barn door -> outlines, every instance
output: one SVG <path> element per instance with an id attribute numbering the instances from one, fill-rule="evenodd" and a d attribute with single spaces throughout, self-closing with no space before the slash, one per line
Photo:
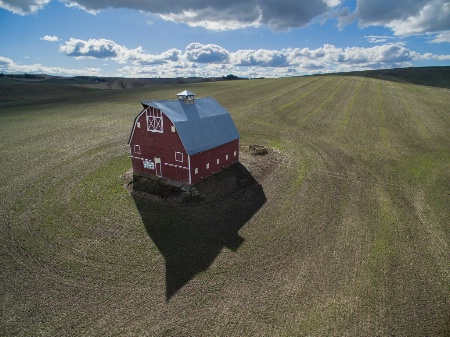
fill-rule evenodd
<path id="1" fill-rule="evenodd" d="M 156 157 L 154 158 L 155 160 L 155 165 L 156 175 L 160 177 L 162 177 L 161 164 L 161 159 Z"/>

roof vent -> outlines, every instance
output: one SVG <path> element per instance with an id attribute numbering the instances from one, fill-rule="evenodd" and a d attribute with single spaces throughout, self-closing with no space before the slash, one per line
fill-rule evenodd
<path id="1" fill-rule="evenodd" d="M 177 94 L 177 95 L 180 101 L 181 100 L 185 101 L 185 102 L 190 104 L 194 103 L 194 98 L 195 94 L 189 91 L 185 90 L 181 92 Z"/>

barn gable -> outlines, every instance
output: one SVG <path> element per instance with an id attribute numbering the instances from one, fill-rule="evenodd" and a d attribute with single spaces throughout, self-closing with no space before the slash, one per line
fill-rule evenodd
<path id="1" fill-rule="evenodd" d="M 188 91 L 183 91 L 177 95 L 179 100 L 147 101 L 141 101 L 144 109 L 135 117 L 129 140 L 133 172 L 140 174 L 160 177 L 191 185 L 239 161 L 239 134 L 229 112 L 212 98 L 205 98 L 195 99 L 195 94 Z"/>
<path id="2" fill-rule="evenodd" d="M 143 108 L 152 107 L 157 108 L 167 116 L 175 126 L 187 153 L 193 155 L 216 147 L 230 142 L 239 138 L 239 134 L 229 112 L 216 101 L 212 97 L 195 99 L 195 104 L 189 104 L 182 100 L 152 101 L 142 101 Z"/>

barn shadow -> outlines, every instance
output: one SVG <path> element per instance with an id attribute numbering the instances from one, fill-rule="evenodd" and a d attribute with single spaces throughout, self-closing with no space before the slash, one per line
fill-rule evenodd
<path id="1" fill-rule="evenodd" d="M 133 198 L 147 232 L 165 259 L 166 275 L 166 300 L 169 301 L 172 296 L 199 273 L 208 269 L 223 248 L 236 251 L 245 240 L 239 234 L 239 230 L 250 220 L 266 201 L 265 193 L 260 185 L 242 164 L 238 163 L 231 167 L 195 185 L 199 193 L 196 197 L 176 204 L 172 203 L 165 203 L 163 198 L 158 201 L 145 197 L 140 193 L 132 193 Z"/>

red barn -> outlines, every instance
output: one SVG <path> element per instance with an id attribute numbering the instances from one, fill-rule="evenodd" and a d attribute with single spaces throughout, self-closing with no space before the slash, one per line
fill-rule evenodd
<path id="1" fill-rule="evenodd" d="M 143 109 L 135 118 L 129 141 L 133 172 L 148 175 L 152 175 L 165 178 L 186 184 L 192 185 L 234 163 L 239 161 L 239 134 L 229 112 L 213 98 L 195 98 L 195 94 L 187 91 L 177 94 L 178 100 L 148 101 L 142 101 Z"/>

